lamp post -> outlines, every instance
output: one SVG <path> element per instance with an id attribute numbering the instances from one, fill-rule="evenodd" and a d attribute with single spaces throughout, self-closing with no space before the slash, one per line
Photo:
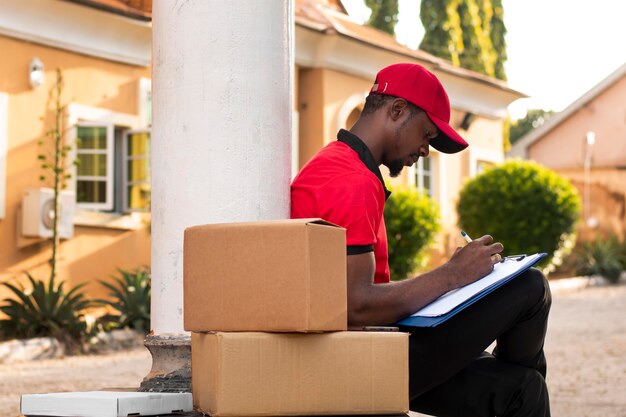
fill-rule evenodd
<path id="1" fill-rule="evenodd" d="M 596 141 L 596 134 L 592 131 L 587 131 L 584 149 L 584 215 L 587 226 L 593 229 L 593 228 L 597 227 L 598 223 L 597 219 L 593 216 L 591 216 L 590 209 L 590 172 L 592 161 L 593 147 Z"/>

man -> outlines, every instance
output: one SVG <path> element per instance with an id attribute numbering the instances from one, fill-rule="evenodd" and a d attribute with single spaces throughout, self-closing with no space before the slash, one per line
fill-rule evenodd
<path id="1" fill-rule="evenodd" d="M 319 151 L 295 178 L 291 188 L 292 218 L 320 217 L 346 228 L 347 250 L 348 322 L 353 327 L 391 324 L 413 313 L 445 293 L 475 281 L 492 271 L 493 265 L 501 260 L 502 245 L 488 236 L 481 237 L 458 249 L 445 265 L 414 278 L 390 283 L 386 234 L 383 213 L 385 201 L 388 196 L 379 168 L 381 164 L 388 168 L 391 176 L 397 176 L 404 167 L 414 165 L 420 157 L 429 156 L 429 145 L 444 153 L 456 153 L 467 147 L 467 142 L 449 126 L 450 106 L 448 96 L 438 79 L 423 67 L 413 64 L 395 64 L 383 69 L 378 73 L 361 115 L 350 131 L 340 130 L 337 140 Z M 546 280 L 539 271 L 531 269 L 437 327 L 404 329 L 410 333 L 410 410 L 441 416 L 549 416 L 549 400 L 545 382 L 546 368 L 543 346 L 551 297 Z M 498 343 L 492 354 L 484 351 L 495 339 Z"/>

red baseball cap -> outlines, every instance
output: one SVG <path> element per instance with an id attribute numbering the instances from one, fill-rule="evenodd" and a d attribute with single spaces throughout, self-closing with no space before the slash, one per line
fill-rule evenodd
<path id="1" fill-rule="evenodd" d="M 431 120 L 438 128 L 440 133 L 429 144 L 440 152 L 449 153 L 456 153 L 466 148 L 469 144 L 449 125 L 450 117 L 450 104 L 448 96 L 443 86 L 436 76 L 420 65 L 408 63 L 401 63 L 388 66 L 379 71 L 370 93 L 389 95 L 405 99 L 425 111 Z"/>

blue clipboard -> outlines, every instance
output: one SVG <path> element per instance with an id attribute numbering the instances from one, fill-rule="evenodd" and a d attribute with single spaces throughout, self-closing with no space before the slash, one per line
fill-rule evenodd
<path id="1" fill-rule="evenodd" d="M 521 274 L 548 255 L 545 253 L 539 253 L 532 255 L 517 255 L 505 258 L 506 262 L 520 262 L 520 267 L 514 269 L 514 271 L 481 288 L 481 281 L 488 280 L 491 274 L 461 289 L 471 292 L 471 286 L 476 286 L 481 289 L 462 300 L 459 304 L 446 310 L 441 314 L 419 314 L 427 309 L 431 310 L 435 303 L 442 303 L 447 294 L 439 298 L 424 308 L 413 314 L 393 324 L 397 326 L 412 327 L 434 327 L 444 322 L 466 308 L 484 297 Z M 457 297 L 463 294 L 458 294 Z"/>

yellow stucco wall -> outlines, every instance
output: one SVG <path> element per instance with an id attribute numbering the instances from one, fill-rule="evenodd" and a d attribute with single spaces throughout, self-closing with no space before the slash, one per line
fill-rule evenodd
<path id="1" fill-rule="evenodd" d="M 296 96 L 296 104 L 299 114 L 299 148 L 298 165 L 300 169 L 323 145 L 324 141 L 324 118 L 323 105 L 324 99 L 323 88 L 320 88 L 324 81 L 324 69 L 298 69 L 296 89 L 298 92 Z"/>
<path id="2" fill-rule="evenodd" d="M 338 128 L 346 128 L 346 120 L 340 120 L 343 108 L 353 95 L 359 98 L 355 105 L 362 104 L 364 96 L 371 88 L 370 81 L 352 76 L 341 72 L 322 68 L 298 68 L 297 95 L 297 107 L 299 111 L 299 135 L 300 141 L 299 164 L 300 168 L 323 146 L 336 138 Z M 347 119 L 353 107 L 345 108 L 345 119 Z"/>
<path id="3" fill-rule="evenodd" d="M 50 256 L 49 242 L 31 243 L 38 241 L 32 239 L 23 248 L 24 240 L 18 237 L 18 214 L 23 193 L 26 188 L 43 186 L 38 177 L 42 172 L 37 156 L 42 151 L 37 142 L 44 138 L 45 131 L 51 128 L 53 114 L 47 105 L 49 91 L 55 80 L 55 71 L 57 67 L 62 69 L 65 83 L 63 94 L 65 104 L 70 102 L 134 115 L 138 113 L 138 79 L 150 77 L 150 69 L 108 61 L 16 39 L 0 36 L 0 50 L 3 56 L 11 59 L 0 59 L 0 92 L 8 93 L 8 116 L 6 182 L 6 217 L 0 220 L 0 281 L 22 276 L 22 272 L 27 270 L 40 278 L 47 278 L 49 269 L 46 263 Z M 149 235 L 145 228 L 130 230 L 76 226 L 73 238 L 61 244 L 58 268 L 60 279 L 67 279 L 73 283 L 103 279 L 115 273 L 117 267 L 132 268 L 141 265 L 149 265 Z M 45 65 L 45 84 L 34 89 L 29 85 L 28 76 L 29 63 L 37 56 Z M 98 285 L 87 286 L 88 293 L 95 296 L 102 295 Z M 0 298 L 6 295 L 0 289 Z"/>

